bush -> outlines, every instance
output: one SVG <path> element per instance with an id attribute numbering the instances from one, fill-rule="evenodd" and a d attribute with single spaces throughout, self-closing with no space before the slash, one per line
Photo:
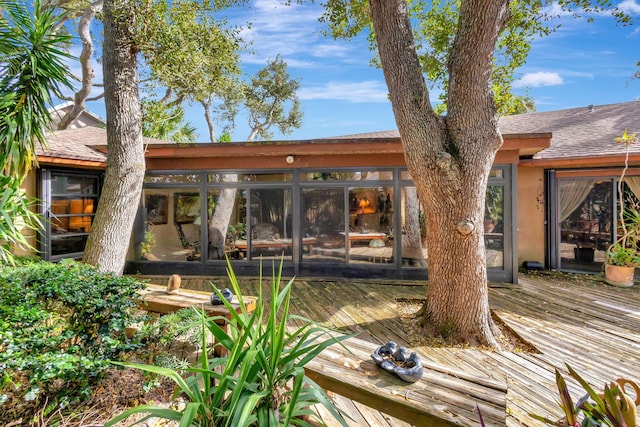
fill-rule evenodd
<path id="1" fill-rule="evenodd" d="M 58 264 L 39 262 L 0 269 L 0 370 L 3 376 L 0 386 L 0 404 L 8 399 L 8 393 L 21 395 L 24 399 L 63 403 L 90 395 L 91 388 L 110 365 L 108 361 L 121 359 L 124 354 L 136 348 L 137 344 L 126 337 L 126 327 L 144 319 L 136 313 L 136 304 L 140 298 L 138 292 L 145 284 L 134 279 L 100 272 L 94 267 L 72 261 L 65 261 Z M 9 411 L 3 411 L 2 419 Z"/>
<path id="2" fill-rule="evenodd" d="M 304 366 L 330 345 L 339 343 L 353 335 L 337 335 L 307 319 L 289 313 L 293 279 L 281 287 L 282 262 L 278 274 L 271 279 L 270 302 L 262 296 L 262 277 L 255 312 L 247 312 L 237 279 L 229 263 L 228 268 L 231 286 L 242 308 L 238 314 L 214 285 L 214 291 L 229 310 L 231 317 L 226 331 L 215 321 L 227 320 L 221 317 L 206 317 L 202 311 L 194 308 L 200 317 L 201 349 L 207 349 L 209 333 L 224 350 L 225 357 L 210 357 L 206 350 L 202 352 L 198 361 L 186 371 L 186 377 L 177 370 L 158 366 L 127 363 L 119 364 L 167 377 L 174 381 L 188 404 L 181 410 L 149 405 L 138 406 L 127 410 L 107 423 L 105 427 L 113 426 L 134 414 L 148 414 L 138 422 L 154 417 L 180 422 L 181 426 L 198 426 L 203 427 L 232 426 L 236 427 L 294 425 L 311 426 L 305 417 L 318 417 L 310 407 L 321 403 L 342 426 L 347 426 L 342 413 L 322 389 L 305 375 Z"/>

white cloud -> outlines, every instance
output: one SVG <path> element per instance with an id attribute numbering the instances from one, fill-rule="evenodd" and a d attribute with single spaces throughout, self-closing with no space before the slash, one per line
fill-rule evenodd
<path id="1" fill-rule="evenodd" d="M 640 14 L 640 5 L 635 1 L 637 0 L 623 0 L 618 6 L 619 9 L 624 12 L 630 14 Z"/>
<path id="2" fill-rule="evenodd" d="M 564 82 L 562 78 L 558 73 L 552 72 L 535 72 L 525 74 L 522 78 L 514 82 L 513 86 L 514 88 L 523 87 L 530 87 L 553 86 L 562 85 Z"/>
<path id="3" fill-rule="evenodd" d="M 298 95 L 301 100 L 320 100 L 343 101 L 354 103 L 378 103 L 389 102 L 387 96 L 388 90 L 385 84 L 380 81 L 365 81 L 361 82 L 329 82 L 321 86 L 305 87 L 298 91 Z"/>

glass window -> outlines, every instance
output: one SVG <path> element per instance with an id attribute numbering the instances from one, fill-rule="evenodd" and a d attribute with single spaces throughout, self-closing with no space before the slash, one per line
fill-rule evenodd
<path id="1" fill-rule="evenodd" d="M 143 189 L 142 205 L 146 216 L 146 226 L 144 240 L 139 249 L 138 253 L 141 258 L 151 261 L 194 261 L 199 260 L 201 255 L 200 234 L 201 220 L 200 216 L 201 202 L 198 189 Z"/>
<path id="2" fill-rule="evenodd" d="M 349 189 L 349 229 L 347 237 L 347 243 L 349 251 L 349 263 L 389 263 L 393 261 L 393 247 L 392 228 L 393 222 L 392 187 L 362 187 Z"/>
<path id="3" fill-rule="evenodd" d="M 291 260 L 293 247 L 292 230 L 292 189 L 271 188 L 267 189 L 250 189 L 250 199 L 248 213 L 250 220 L 248 235 L 250 242 L 250 258 L 254 259 L 261 258 L 278 258 L 282 257 Z"/>
<path id="4" fill-rule="evenodd" d="M 49 179 L 49 191 L 43 191 L 44 195 L 49 197 L 49 209 L 45 216 L 50 219 L 47 224 L 50 245 L 49 258 L 63 258 L 67 256 L 78 258 L 82 256 L 93 221 L 99 198 L 99 187 L 100 179 L 98 174 L 84 174 L 67 172 L 49 171 L 45 169 L 43 173 L 43 188 L 47 188 L 46 180 Z"/>
<path id="5" fill-rule="evenodd" d="M 613 180 L 598 178 L 559 179 L 558 194 L 559 206 L 558 219 L 560 231 L 560 267 L 564 269 L 588 271 L 600 271 L 602 262 L 604 262 L 607 248 L 613 240 L 612 227 L 614 217 L 613 192 Z"/>
<path id="6" fill-rule="evenodd" d="M 235 180 L 245 182 L 291 182 L 293 179 L 293 174 L 289 173 L 256 173 L 252 174 L 237 174 Z M 208 174 L 208 182 L 214 183 L 231 182 L 228 178 L 231 174 Z"/>
<path id="7" fill-rule="evenodd" d="M 393 180 L 393 171 L 343 171 L 337 172 L 317 171 L 313 172 L 301 173 L 301 181 L 362 181 L 369 180 L 367 181 L 382 180 Z"/>
<path id="8" fill-rule="evenodd" d="M 504 265 L 504 187 L 500 185 L 493 185 L 489 184 L 487 188 L 485 203 L 484 232 L 487 267 L 495 267 L 502 268 Z"/>
<path id="9" fill-rule="evenodd" d="M 149 184 L 158 184 L 181 183 L 196 183 L 200 182 L 200 175 L 196 174 L 165 174 L 159 175 L 147 174 L 144 179 L 144 183 Z"/>
<path id="10" fill-rule="evenodd" d="M 319 262 L 328 260 L 345 261 L 345 223 L 344 188 L 304 188 L 302 192 L 301 218 L 302 244 L 307 250 L 302 253 L 303 261 L 315 261 Z"/>
<path id="11" fill-rule="evenodd" d="M 233 188 L 225 188 L 223 189 L 211 189 L 208 193 L 208 232 L 209 240 L 208 259 L 225 259 L 225 255 L 232 259 L 246 259 L 248 245 L 246 232 L 247 228 L 247 211 L 246 198 L 248 190 Z"/>
<path id="12" fill-rule="evenodd" d="M 412 186 L 402 187 L 401 198 L 401 204 L 399 213 L 401 217 L 401 240 L 402 262 L 403 267 L 408 267 L 425 268 L 427 261 L 427 252 L 425 240 L 426 234 L 425 214 L 422 205 L 419 200 L 416 188 Z"/>

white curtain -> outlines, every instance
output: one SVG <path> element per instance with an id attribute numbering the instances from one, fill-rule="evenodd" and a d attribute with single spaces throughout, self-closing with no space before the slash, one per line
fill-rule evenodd
<path id="1" fill-rule="evenodd" d="M 560 223 L 567 219 L 583 202 L 597 181 L 596 179 L 575 179 L 573 180 L 564 180 L 560 182 L 559 189 Z"/>
<path id="2" fill-rule="evenodd" d="M 625 176 L 624 181 L 628 186 L 636 197 L 640 200 L 640 176 L 629 176 L 631 177 L 626 177 Z"/>

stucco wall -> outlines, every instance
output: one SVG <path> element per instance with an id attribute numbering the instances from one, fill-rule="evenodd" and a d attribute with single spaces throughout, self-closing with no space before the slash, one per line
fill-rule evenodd
<path id="1" fill-rule="evenodd" d="M 36 174 L 35 170 L 32 170 L 22 183 L 21 188 L 28 196 L 32 198 L 36 197 L 37 192 L 36 187 Z M 33 230 L 27 228 L 18 224 L 21 229 L 22 234 L 26 236 L 29 243 L 33 248 L 37 247 L 37 233 Z M 34 254 L 34 252 L 29 250 L 30 249 L 17 246 L 13 246 L 11 250 L 15 255 L 25 256 Z M 33 212 L 37 210 L 37 205 L 33 203 L 32 208 Z"/>
<path id="2" fill-rule="evenodd" d="M 518 255 L 518 266 L 522 266 L 523 261 L 537 261 L 544 265 L 545 251 L 545 208 L 544 185 L 544 170 L 541 168 L 527 167 L 518 167 L 517 199 Z"/>

